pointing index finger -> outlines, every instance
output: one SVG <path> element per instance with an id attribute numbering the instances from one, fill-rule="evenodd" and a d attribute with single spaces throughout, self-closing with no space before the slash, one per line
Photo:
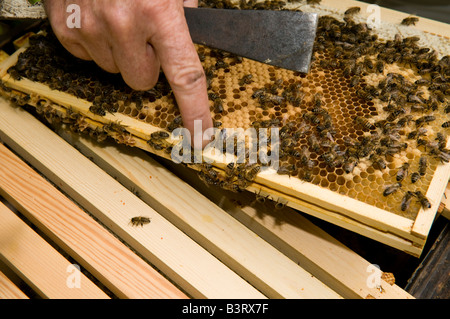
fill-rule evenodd
<path id="1" fill-rule="evenodd" d="M 158 22 L 158 29 L 152 38 L 151 42 L 160 60 L 162 68 L 169 83 L 170 83 L 182 116 L 184 125 L 191 133 L 192 141 L 196 140 L 194 134 L 198 136 L 202 136 L 204 130 L 212 127 L 212 121 L 208 99 L 206 78 L 196 50 L 190 36 L 187 24 L 184 15 L 183 6 L 175 8 L 168 8 L 158 18 L 165 17 Z M 202 132 L 194 131 L 194 120 L 202 120 Z M 202 147 L 209 141 L 204 141 Z"/>

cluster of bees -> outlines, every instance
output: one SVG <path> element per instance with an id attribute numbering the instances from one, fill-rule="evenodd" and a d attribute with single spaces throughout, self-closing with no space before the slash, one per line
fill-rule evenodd
<path id="1" fill-rule="evenodd" d="M 92 103 L 90 110 L 94 114 L 103 116 L 107 113 L 117 113 L 120 103 L 126 106 L 133 104 L 139 111 L 147 103 L 168 95 L 173 94 L 170 87 L 162 72 L 156 87 L 146 91 L 134 91 L 126 85 L 120 75 L 105 72 L 94 63 L 85 61 L 75 58 L 63 48 L 51 30 L 47 28 L 44 34 L 33 35 L 29 40 L 30 44 L 29 48 L 20 55 L 16 64 L 7 70 L 13 79 L 18 80 L 23 77 L 33 81 L 44 83 L 52 89 L 68 93 Z"/>
<path id="2" fill-rule="evenodd" d="M 328 57 L 317 61 L 313 58 L 313 66 L 326 70 L 339 70 L 361 104 L 376 103 L 383 106 L 382 116 L 374 118 L 356 114 L 352 120 L 355 126 L 366 133 L 356 138 L 345 137 L 337 140 L 336 135 L 339 130 L 327 109 L 333 106 L 327 104 L 321 93 L 316 93 L 310 98 L 306 98 L 300 81 L 288 82 L 278 79 L 254 89 L 251 97 L 262 111 L 269 111 L 276 107 L 282 109 L 288 106 L 301 107 L 304 111 L 293 121 L 288 122 L 272 115 L 268 120 L 258 119 L 252 123 L 252 128 L 278 128 L 280 139 L 277 144 L 281 161 L 277 172 L 281 175 L 297 176 L 306 181 L 311 181 L 319 161 L 325 163 L 328 168 L 342 168 L 345 173 L 351 174 L 361 161 L 368 160 L 376 169 L 387 170 L 387 158 L 403 153 L 409 148 L 419 148 L 423 154 L 420 158 L 417 172 L 409 172 L 412 163 L 407 162 L 397 169 L 396 182 L 385 189 L 383 195 L 388 196 L 404 188 L 408 178 L 411 186 L 426 174 L 429 161 L 436 160 L 446 163 L 450 161 L 450 150 L 446 148 L 447 136 L 446 131 L 450 126 L 450 120 L 438 124 L 435 112 L 448 114 L 450 110 L 448 99 L 450 92 L 450 56 L 439 57 L 435 50 L 418 46 L 420 38 L 415 36 L 405 37 L 397 35 L 391 40 L 382 40 L 364 23 L 357 23 L 354 18 L 360 11 L 359 7 L 351 7 L 344 14 L 342 20 L 329 16 L 320 16 L 314 51 Z M 20 55 L 17 64 L 9 69 L 8 73 L 15 79 L 25 78 L 46 84 L 51 88 L 69 93 L 92 103 L 90 112 L 101 116 L 118 111 L 119 106 L 132 104 L 139 110 L 147 103 L 173 94 L 162 72 L 155 89 L 140 92 L 131 90 L 120 77 L 106 73 L 91 63 L 75 59 L 63 49 L 49 29 L 46 36 L 38 35 L 30 38 L 30 48 Z M 241 164 L 229 163 L 224 170 L 218 170 L 209 164 L 197 165 L 200 177 L 205 183 L 236 192 L 241 191 L 249 186 L 263 167 L 262 163 L 250 164 L 245 162 Z M 64 119 L 44 100 L 36 106 L 36 110 L 51 122 L 60 120 L 71 125 L 74 131 L 87 132 L 100 141 L 111 135 L 120 143 L 134 145 L 133 136 L 119 123 L 106 124 L 102 128 L 90 129 L 83 116 L 67 109 Z M 212 103 L 211 111 L 221 115 L 225 109 L 221 94 L 211 85 L 219 70 L 228 68 L 242 62 L 242 58 L 220 50 L 211 50 L 211 55 L 215 60 L 215 64 L 204 69 L 208 85 L 208 96 Z M 283 1 L 262 1 L 249 0 L 233 1 L 203 0 L 199 6 L 232 9 L 256 9 L 282 10 L 287 4 Z M 147 143 L 155 150 L 166 150 L 169 154 L 173 148 L 166 141 L 169 137 L 166 131 L 157 131 L 150 136 Z M 429 207 L 429 200 L 418 190 L 406 190 L 401 205 L 401 210 L 406 211 L 414 197 L 425 208 Z M 413 70 L 418 79 L 413 81 L 389 67 L 395 64 Z M 165 128 L 170 132 L 184 125 L 180 116 L 176 116 Z M 253 74 L 245 74 L 238 81 L 239 86 L 244 87 L 255 82 Z M 415 25 L 417 17 L 408 17 L 399 23 L 406 25 Z M 376 76 L 378 82 L 369 84 L 365 79 L 372 74 Z M 202 62 L 207 58 L 199 50 L 199 57 Z M 268 197 L 257 195 L 257 199 L 262 202 Z M 321 1 L 306 1 L 307 4 L 319 4 Z M 233 154 L 238 155 L 238 145 L 234 146 Z M 220 128 L 222 123 L 216 120 L 213 125 Z M 436 132 L 436 127 L 441 127 L 442 131 Z M 306 140 L 307 144 L 301 144 L 300 140 Z M 302 3 L 296 0 L 287 3 Z M 317 154 L 314 161 L 311 154 Z M 276 202 L 278 207 L 284 204 Z"/>
<path id="3" fill-rule="evenodd" d="M 344 77 L 348 79 L 348 86 L 354 89 L 358 98 L 365 102 L 376 102 L 384 105 L 385 117 L 375 119 L 359 115 L 354 117 L 354 125 L 369 133 L 357 139 L 343 138 L 344 143 L 338 144 L 335 140 L 336 129 L 332 117 L 328 114 L 320 93 L 314 95 L 311 106 L 296 123 L 288 123 L 280 127 L 280 122 L 277 118 L 251 123 L 255 128 L 272 126 L 280 128 L 280 159 L 290 156 L 300 160 L 293 164 L 281 165 L 277 173 L 298 176 L 310 181 L 312 177 L 312 168 L 318 163 L 310 159 L 311 152 L 315 152 L 330 167 L 342 167 L 347 174 L 351 173 L 361 160 L 368 159 L 376 169 L 385 170 L 388 166 L 386 158 L 404 152 L 409 148 L 419 147 L 425 155 L 420 157 L 419 170 L 409 175 L 411 185 L 415 183 L 426 173 L 428 157 L 432 157 L 446 163 L 450 161 L 450 151 L 446 146 L 447 136 L 445 131 L 450 125 L 450 120 L 438 124 L 444 129 L 432 136 L 428 132 L 427 124 L 436 126 L 434 112 L 450 113 L 450 104 L 447 99 L 450 92 L 450 56 L 445 56 L 439 59 L 436 51 L 418 45 L 420 38 L 416 36 L 404 37 L 398 34 L 391 40 L 379 40 L 377 35 L 364 23 L 357 23 L 354 18 L 360 11 L 360 7 L 353 7 L 346 10 L 342 21 L 330 16 L 320 16 L 314 52 L 325 52 L 330 59 L 321 59 L 318 63 L 322 69 L 340 69 Z M 254 91 L 252 98 L 257 101 L 262 110 L 285 105 L 299 106 L 305 103 L 300 83 L 283 84 L 283 80 L 279 79 Z M 252 1 L 239 1 L 239 9 L 282 9 L 285 4 L 281 1 L 260 2 Z M 402 188 L 408 174 L 411 163 L 404 163 L 398 170 L 396 183 L 387 187 L 382 195 L 387 196 Z M 413 197 L 417 198 L 424 208 L 428 208 L 430 204 L 426 197 L 419 191 L 407 190 L 401 204 L 401 211 L 407 210 Z M 386 71 L 391 64 L 401 65 L 414 71 L 421 78 L 413 82 L 400 73 Z M 237 4 L 229 2 L 204 1 L 204 6 L 237 9 Z M 382 79 L 375 85 L 369 85 L 364 78 L 370 74 L 383 75 Z M 418 21 L 418 17 L 408 17 L 399 22 L 403 26 L 413 25 Z M 251 81 L 252 75 L 248 74 L 240 80 L 239 85 L 245 85 Z M 299 146 L 298 140 L 307 134 L 308 146 Z"/>

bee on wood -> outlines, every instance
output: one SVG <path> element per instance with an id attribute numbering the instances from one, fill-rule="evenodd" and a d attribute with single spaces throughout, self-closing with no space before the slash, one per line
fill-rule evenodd
<path id="1" fill-rule="evenodd" d="M 139 216 L 131 218 L 130 222 L 132 226 L 136 227 L 141 226 L 142 228 L 145 224 L 149 224 L 151 221 L 152 220 L 148 217 L 142 216 Z"/>
<path id="2" fill-rule="evenodd" d="M 170 134 L 164 131 L 159 131 L 151 133 L 150 138 L 156 141 L 157 141 L 169 138 Z"/>
<path id="3" fill-rule="evenodd" d="M 361 116 L 356 116 L 354 120 L 354 122 L 358 125 L 359 125 L 364 128 L 370 130 L 375 128 L 373 123 L 372 123 L 367 119 Z"/>
<path id="4" fill-rule="evenodd" d="M 432 207 L 431 206 L 431 204 L 425 195 L 420 191 L 417 191 L 414 193 L 421 205 L 424 209 Z"/>
<path id="5" fill-rule="evenodd" d="M 295 164 L 290 164 L 292 165 L 283 165 L 278 168 L 277 173 L 277 174 L 282 175 L 294 175 L 292 174 L 296 171 L 296 167 Z"/>
<path id="6" fill-rule="evenodd" d="M 401 205 L 401 210 L 404 211 L 408 210 L 409 207 L 413 196 L 415 196 L 413 192 L 409 191 L 408 190 L 402 199 Z"/>
<path id="7" fill-rule="evenodd" d="M 411 181 L 412 183 L 416 183 L 420 178 L 421 176 L 419 172 L 415 172 L 411 174 Z"/>
<path id="8" fill-rule="evenodd" d="M 311 134 L 308 138 L 308 142 L 312 150 L 317 153 L 318 152 L 319 152 L 321 148 L 319 140 L 315 134 Z"/>
<path id="9" fill-rule="evenodd" d="M 413 16 L 405 18 L 401 21 L 401 25 L 409 26 L 411 25 L 415 25 L 419 20 L 419 18 L 415 17 L 411 17 Z"/>
<path id="10" fill-rule="evenodd" d="M 361 8 L 356 6 L 355 7 L 351 7 L 347 9 L 344 13 L 346 15 L 353 15 L 359 13 L 361 10 Z"/>
<path id="11" fill-rule="evenodd" d="M 259 172 L 261 168 L 259 165 L 255 164 L 256 165 L 252 165 L 245 173 L 245 177 L 248 181 L 252 181 L 254 180 L 256 176 Z"/>
<path id="12" fill-rule="evenodd" d="M 101 116 L 105 116 L 106 114 L 106 112 L 104 108 L 100 105 L 97 105 L 95 104 L 89 107 L 89 111 L 97 115 Z"/>
<path id="13" fill-rule="evenodd" d="M 383 192 L 383 196 L 388 196 L 394 193 L 402 187 L 402 184 L 399 182 L 398 182 L 391 185 L 387 186 Z"/>
<path id="14" fill-rule="evenodd" d="M 236 183 L 229 181 L 221 181 L 219 184 L 223 189 L 231 191 L 236 193 L 238 192 L 242 192 L 242 190 L 237 183 Z M 216 180 L 215 182 L 214 180 L 214 184 L 217 184 Z"/>
<path id="15" fill-rule="evenodd" d="M 396 180 L 399 182 L 401 182 L 408 174 L 408 172 L 410 164 L 408 163 L 404 163 L 399 169 L 396 176 Z"/>

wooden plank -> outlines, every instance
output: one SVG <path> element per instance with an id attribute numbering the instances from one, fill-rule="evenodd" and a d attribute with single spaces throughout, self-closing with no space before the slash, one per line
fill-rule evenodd
<path id="1" fill-rule="evenodd" d="M 446 218 L 450 220 L 450 183 L 449 183 L 446 188 L 443 196 L 441 202 L 438 212 L 440 214 Z"/>
<path id="2" fill-rule="evenodd" d="M 139 150 L 114 144 L 99 144 L 75 134 L 69 134 L 67 130 L 61 130 L 60 134 L 78 149 L 126 186 L 138 193 L 139 197 L 162 214 L 169 220 L 266 295 L 271 298 L 338 298 L 339 296 L 299 266 L 237 221 L 208 199 L 173 174 L 143 152 Z"/>
<path id="3" fill-rule="evenodd" d="M 264 204 L 256 201 L 254 195 L 248 192 L 238 193 L 231 193 L 220 189 L 209 187 L 199 179 L 193 171 L 167 161 L 163 162 L 179 177 L 186 181 L 238 220 L 274 246 L 287 256 L 346 298 L 366 298 L 368 294 L 378 299 L 391 299 L 395 298 L 408 299 L 413 297 L 397 286 L 389 284 L 383 280 L 381 281 L 382 291 L 374 287 L 368 287 L 367 282 L 369 274 L 368 269 L 371 264 L 308 220 L 296 211 L 288 207 L 276 211 L 268 199 Z"/>
<path id="4" fill-rule="evenodd" d="M 0 105 L 0 138 L 75 200 L 121 238 L 192 296 L 200 298 L 265 298 L 262 294 L 169 222 L 97 166 L 23 109 L 13 107 L 3 99 Z M 144 215 L 151 218 L 151 223 L 141 228 L 130 226 L 130 219 L 138 215 Z M 137 268 L 133 276 L 144 282 L 152 280 L 141 274 L 142 268 Z M 102 256 L 106 253 L 101 240 L 98 255 Z M 75 227 L 69 239 L 78 238 L 78 231 Z M 109 270 L 121 269 L 108 262 Z M 72 220 L 72 214 L 67 214 L 68 221 Z M 127 262 L 133 253 L 122 261 Z M 88 236 L 86 246 L 92 241 Z M 66 238 L 63 233 L 57 235 Z"/>
<path id="5" fill-rule="evenodd" d="M 0 270 L 0 299 L 30 299 L 2 272 Z"/>
<path id="6" fill-rule="evenodd" d="M 68 284 L 69 276 L 68 269 L 72 264 L 66 259 L 16 215 L 3 204 L 0 202 L 0 216 L 2 221 L 0 224 L 0 259 L 12 269 L 31 287 L 43 298 L 72 299 L 108 299 L 107 295 L 83 274 L 79 271 L 79 286 L 72 286 Z"/>
<path id="7" fill-rule="evenodd" d="M 0 145 L 0 193 L 23 212 L 29 219 L 35 221 L 54 241 L 67 249 L 75 259 L 80 260 L 80 264 L 103 282 L 109 289 L 122 298 L 181 298 L 185 296 L 155 270 L 138 257 L 129 249 L 91 218 L 77 206 L 13 154 L 4 145 Z"/>

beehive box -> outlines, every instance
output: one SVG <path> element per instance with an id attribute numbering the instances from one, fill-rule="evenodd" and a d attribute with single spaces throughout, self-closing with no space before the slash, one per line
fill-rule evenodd
<path id="1" fill-rule="evenodd" d="M 249 190 L 256 193 L 258 199 L 274 207 L 288 205 L 415 255 L 420 255 L 450 174 L 447 144 L 448 103 L 449 51 L 448 26 L 420 18 L 416 26 L 400 24 L 407 15 L 380 8 L 381 23 L 372 29 L 367 26 L 367 5 L 350 1 L 343 1 L 338 8 L 325 0 L 320 5 L 292 2 L 286 8 L 319 13 L 320 19 L 311 71 L 306 75 L 274 67 L 201 46 L 196 47 L 208 78 L 211 114 L 218 129 L 280 128 L 280 172 L 267 167 L 234 164 L 235 160 L 225 160 L 212 152 L 204 153 L 204 159 L 214 159 L 213 169 L 206 165 L 192 165 L 207 183 L 236 191 Z M 151 134 L 161 131 L 169 132 L 180 126 L 180 115 L 169 86 L 162 75 L 155 89 L 144 92 L 135 92 L 126 87 L 119 77 L 105 74 L 89 63 L 78 61 L 66 54 L 51 36 L 33 38 L 31 45 L 21 48 L 2 65 L 3 94 L 20 104 L 31 104 L 49 123 L 66 125 L 74 131 L 102 140 L 111 137 L 120 143 L 138 147 L 169 159 L 175 143 L 173 138 L 161 139 Z M 276 10 L 285 7 L 282 2 L 273 1 L 246 5 L 253 8 L 262 7 Z M 355 6 L 362 8 L 358 14 L 345 14 L 346 9 Z M 421 157 L 427 160 L 426 169 L 417 175 Z M 408 174 L 398 174 L 405 162 L 408 166 Z M 419 192 L 429 201 L 420 201 Z M 398 184 L 397 175 L 405 178 Z M 412 175 L 419 178 L 413 184 Z M 386 190 L 396 190 L 387 196 Z"/>

